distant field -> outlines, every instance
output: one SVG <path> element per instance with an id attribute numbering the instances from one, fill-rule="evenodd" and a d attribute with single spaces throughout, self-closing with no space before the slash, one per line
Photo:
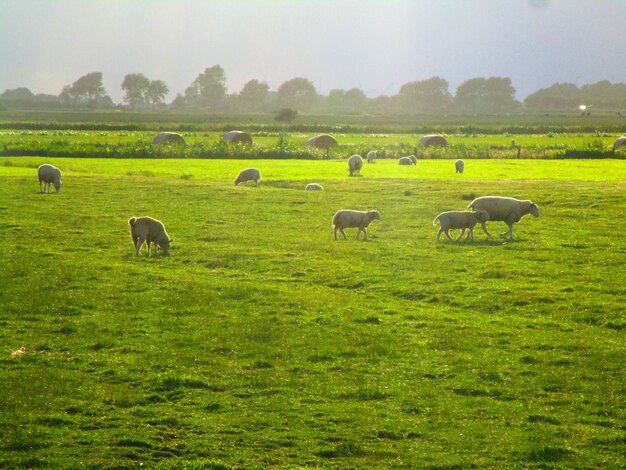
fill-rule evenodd
<path id="1" fill-rule="evenodd" d="M 327 157 L 324 151 L 303 146 L 316 133 L 291 131 L 253 131 L 254 145 L 248 146 L 227 144 L 223 140 L 223 132 L 181 132 L 188 146 L 153 146 L 152 141 L 156 133 L 152 131 L 89 131 L 67 130 L 0 130 L 0 147 L 4 156 L 45 155 L 60 157 L 151 158 L 212 158 L 321 159 Z M 330 151 L 330 158 L 343 159 L 355 153 L 364 155 L 371 149 L 395 157 L 416 153 L 420 158 L 511 158 L 519 156 L 517 146 L 521 146 L 520 157 L 533 159 L 552 158 L 625 158 L 626 149 L 613 153 L 613 144 L 619 133 L 594 132 L 590 133 L 556 133 L 513 135 L 508 133 L 496 134 L 448 134 L 449 147 L 445 148 L 425 148 L 418 143 L 423 134 L 407 133 L 352 133 L 331 132 L 340 145 Z"/>
<path id="2" fill-rule="evenodd" d="M 479 159 L 468 161 L 464 175 L 456 175 L 450 160 L 421 160 L 416 167 L 401 167 L 391 160 L 364 166 L 362 177 L 348 178 L 345 161 L 49 158 L 0 156 L 0 419 L 0 468 L 119 468 L 140 466 L 218 469 L 293 468 L 623 468 L 626 464 L 624 345 L 626 288 L 626 160 L 539 160 Z M 435 242 L 434 217 L 443 210 L 462 209 L 476 196 L 498 194 L 533 200 L 539 205 L 540 218 L 526 217 L 514 228 L 518 240 L 487 240 L 479 228 L 474 243 Z M 129 216 L 148 215 L 162 219 L 174 240 L 170 257 L 135 257 L 128 231 Z M 370 241 L 332 240 L 331 217 L 339 208 L 378 209 L 383 219 L 369 227 Z M 35 168 L 46 161 L 62 168 L 64 187 L 60 194 L 40 195 Z M 264 177 L 258 188 L 232 185 L 238 171 L 248 166 L 259 167 Z M 302 187 L 313 180 L 323 184 L 325 192 L 305 192 Z M 492 222 L 492 234 L 506 229 L 504 223 Z"/>

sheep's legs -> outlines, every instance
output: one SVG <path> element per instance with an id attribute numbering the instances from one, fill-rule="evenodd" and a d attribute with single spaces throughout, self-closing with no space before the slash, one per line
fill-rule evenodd
<path id="1" fill-rule="evenodd" d="M 42 186 L 42 182 L 41 180 L 39 181 L 40 185 L 40 193 L 43 193 L 44 192 Z"/>
<path id="2" fill-rule="evenodd" d="M 513 239 L 513 223 L 509 224 L 510 223 L 507 223 L 509 230 L 500 234 L 501 237 L 506 237 L 508 233 L 508 235 L 511 240 Z"/>
<path id="3" fill-rule="evenodd" d="M 361 228 L 358 230 L 361 230 L 364 234 L 365 240 L 369 240 L 366 229 L 365 228 Z M 357 231 L 357 239 L 358 237 L 359 231 L 358 233 Z"/>
<path id="4" fill-rule="evenodd" d="M 462 238 L 465 233 L 466 229 L 464 228 L 461 229 L 461 233 L 456 239 L 457 241 Z"/>
<path id="5" fill-rule="evenodd" d="M 136 250 L 136 254 L 137 256 L 140 254 L 141 248 L 145 240 L 139 237 L 138 236 L 135 246 Z"/>
<path id="6" fill-rule="evenodd" d="M 442 229 L 441 227 L 438 231 L 437 236 L 437 242 L 439 242 L 441 235 L 444 231 L 443 227 Z"/>
<path id="7" fill-rule="evenodd" d="M 486 223 L 484 222 L 482 222 L 481 225 L 484 232 L 488 237 L 489 238 L 491 238 L 492 237 L 490 233 L 488 231 L 486 227 Z"/>
<path id="8" fill-rule="evenodd" d="M 334 234 L 334 239 L 337 240 L 337 231 L 340 231 L 345 241 L 347 239 L 346 235 L 343 229 L 344 228 L 340 228 L 336 226 L 335 225 Z"/>

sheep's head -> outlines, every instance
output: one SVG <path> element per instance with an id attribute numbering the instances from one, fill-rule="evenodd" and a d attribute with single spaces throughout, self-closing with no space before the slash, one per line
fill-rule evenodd
<path id="1" fill-rule="evenodd" d="M 60 179 L 57 183 L 57 181 L 53 182 L 53 184 L 55 188 L 56 193 L 59 193 L 61 189 L 62 185 L 62 183 Z"/>
<path id="2" fill-rule="evenodd" d="M 372 210 L 367 212 L 369 220 L 371 221 L 376 220 L 381 220 L 381 217 L 378 211 L 374 210 Z"/>
<path id="3" fill-rule="evenodd" d="M 172 238 L 170 238 L 161 245 L 161 249 L 163 250 L 163 254 L 166 255 L 168 254 L 169 248 L 171 247 L 171 243 L 175 240 Z"/>
<path id="4" fill-rule="evenodd" d="M 489 215 L 487 211 L 483 210 L 478 210 L 474 212 L 478 215 L 478 222 L 483 223 L 489 220 Z"/>
<path id="5" fill-rule="evenodd" d="M 538 207 L 536 204 L 529 201 L 530 203 L 530 209 L 529 211 L 533 216 L 538 217 L 539 215 Z"/>

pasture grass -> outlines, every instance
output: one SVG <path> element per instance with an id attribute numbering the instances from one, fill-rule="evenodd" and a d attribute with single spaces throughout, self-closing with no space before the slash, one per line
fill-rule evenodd
<path id="1" fill-rule="evenodd" d="M 206 468 L 619 468 L 625 466 L 624 339 L 626 192 L 625 161 L 471 161 L 464 175 L 454 175 L 451 161 L 422 161 L 415 167 L 400 167 L 388 160 L 365 166 L 362 177 L 348 178 L 344 162 L 51 159 L 4 157 L 0 159 L 0 442 L 0 467 L 123 467 L 146 466 Z M 540 206 L 540 218 L 525 217 L 515 228 L 516 240 L 487 240 L 479 228 L 474 243 L 435 242 L 434 217 L 443 210 L 462 209 L 477 195 L 500 194 L 533 200 Z M 132 215 L 150 215 L 163 221 L 174 241 L 169 257 L 135 257 L 126 222 Z M 383 219 L 369 226 L 370 241 L 332 240 L 331 217 L 339 208 L 378 209 Z M 40 194 L 34 168 L 46 160 L 64 169 L 64 187 L 60 194 Z M 238 170 L 246 166 L 259 166 L 264 176 L 259 187 L 232 185 Z M 323 184 L 324 192 L 302 191 L 310 180 Z M 493 222 L 491 232 L 504 231 L 505 224 Z"/>
<path id="2" fill-rule="evenodd" d="M 253 132 L 254 145 L 233 145 L 223 141 L 223 132 L 182 132 L 187 146 L 151 145 L 156 132 L 140 131 L 29 130 L 12 129 L 0 131 L 0 145 L 4 156 L 46 155 L 50 157 L 151 158 L 256 159 L 344 159 L 354 154 L 366 155 L 368 151 L 375 150 L 393 159 L 415 153 L 421 159 L 458 159 L 510 158 L 535 159 L 570 158 L 624 158 L 625 150 L 613 151 L 613 143 L 620 134 L 603 132 L 580 133 L 510 134 L 455 133 L 447 135 L 449 146 L 445 148 L 425 148 L 418 142 L 424 134 L 414 133 L 361 133 L 331 132 L 339 142 L 338 147 L 332 149 L 329 155 L 323 150 L 303 146 L 316 133 L 279 130 Z"/>

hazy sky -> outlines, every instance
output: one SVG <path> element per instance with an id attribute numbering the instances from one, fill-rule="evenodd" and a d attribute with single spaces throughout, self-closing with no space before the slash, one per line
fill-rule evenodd
<path id="1" fill-rule="evenodd" d="M 161 79 L 170 87 L 169 102 L 207 68 L 219 63 L 225 70 L 229 92 L 238 92 L 249 79 L 265 80 L 272 90 L 293 77 L 310 78 L 319 93 L 326 94 L 333 88 L 361 88 L 368 96 L 393 95 L 406 82 L 439 76 L 449 81 L 452 94 L 460 83 L 473 77 L 510 76 L 520 100 L 530 93 L 558 82 L 582 84 L 603 80 L 626 83 L 626 0 L 268 0 L 0 0 L 0 92 L 24 85 L 34 93 L 56 94 L 87 72 L 103 71 L 105 88 L 116 103 L 122 100 L 121 82 L 127 73 L 142 73 L 152 80 Z"/>

